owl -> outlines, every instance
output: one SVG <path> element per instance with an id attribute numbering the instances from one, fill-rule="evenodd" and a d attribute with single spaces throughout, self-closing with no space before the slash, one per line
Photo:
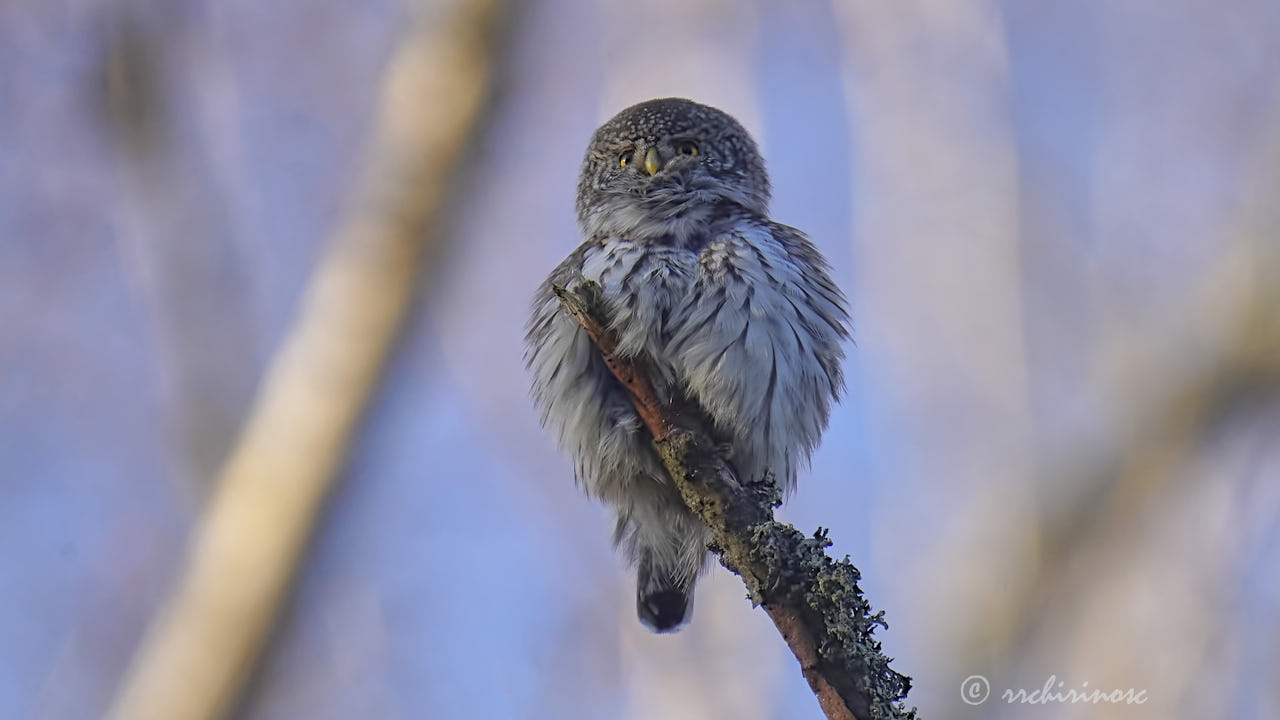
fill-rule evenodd
<path id="1" fill-rule="evenodd" d="M 637 611 L 640 621 L 656 633 L 677 630 L 689 618 L 694 583 L 707 562 L 709 530 L 683 503 L 630 399 L 575 318 L 563 310 L 552 288 L 598 282 L 620 356 L 643 358 L 666 382 L 705 411 L 732 467 L 743 482 L 775 481 L 788 493 L 819 440 L 843 387 L 843 344 L 850 335 L 846 298 L 831 278 L 827 261 L 801 231 L 769 219 L 770 182 L 755 142 L 733 117 L 717 109 L 682 98 L 650 100 L 624 109 L 593 133 L 577 185 L 576 215 L 584 242 L 553 270 L 534 296 L 526 338 L 525 361 L 532 378 L 532 396 L 542 421 L 573 460 L 578 486 L 610 507 L 615 519 L 614 542 L 637 572 Z"/>

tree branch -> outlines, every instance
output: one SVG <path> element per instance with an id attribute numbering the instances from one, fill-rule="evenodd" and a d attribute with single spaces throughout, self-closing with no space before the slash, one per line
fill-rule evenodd
<path id="1" fill-rule="evenodd" d="M 910 688 L 910 678 L 891 669 L 878 641 L 872 637 L 875 625 L 885 626 L 882 613 L 873 613 L 857 584 L 861 573 L 846 559 L 837 563 L 823 550 L 831 544 L 821 527 L 811 538 L 773 518 L 773 508 L 780 504 L 781 494 L 773 481 L 742 484 L 718 450 L 713 428 L 700 408 L 662 384 L 661 374 L 653 373 L 644 359 L 618 356 L 597 283 L 585 282 L 570 290 L 555 288 L 565 309 L 576 318 L 601 353 L 608 367 L 630 393 L 639 415 L 653 436 L 654 445 L 688 506 L 702 518 L 713 534 L 712 548 L 724 566 L 742 578 L 753 603 L 763 607 L 800 663 L 802 671 L 826 716 L 832 720 L 915 719 L 915 710 L 906 711 L 901 702 Z M 674 397 L 668 404 L 661 397 Z"/>
<path id="2" fill-rule="evenodd" d="M 482 0 L 419 8 L 385 71 L 367 162 L 349 208 L 311 282 L 296 321 L 264 377 L 254 409 L 222 471 L 207 510 L 196 531 L 179 581 L 144 637 L 108 715 L 117 720 L 211 720 L 229 715 L 266 642 L 362 413 L 372 395 L 411 300 L 422 258 L 440 237 L 429 229 L 445 204 L 449 186 L 482 119 L 499 25 L 507 9 L 506 0 Z"/>

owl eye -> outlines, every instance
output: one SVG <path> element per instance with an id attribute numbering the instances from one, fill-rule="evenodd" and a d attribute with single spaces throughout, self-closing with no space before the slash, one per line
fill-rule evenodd
<path id="1" fill-rule="evenodd" d="M 620 167 L 626 167 L 632 160 L 634 156 L 634 149 L 628 149 L 620 154 L 618 161 Z"/>
<path id="2" fill-rule="evenodd" d="M 698 155 L 698 148 L 695 143 L 686 141 L 679 144 L 677 148 L 678 153 L 689 156 L 694 156 Z"/>

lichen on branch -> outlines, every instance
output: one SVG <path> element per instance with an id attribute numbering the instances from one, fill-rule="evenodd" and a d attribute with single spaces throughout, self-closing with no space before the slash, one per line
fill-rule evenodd
<path id="1" fill-rule="evenodd" d="M 704 412 L 675 388 L 662 385 L 662 375 L 652 372 L 646 358 L 619 356 L 599 284 L 583 280 L 570 289 L 554 288 L 566 311 L 576 317 L 614 375 L 629 392 L 663 462 L 688 507 L 700 516 L 713 533 L 711 547 L 725 567 L 742 578 L 753 603 L 765 610 L 793 652 L 824 713 L 832 720 L 914 720 L 917 711 L 906 709 L 902 702 L 910 688 L 910 678 L 892 669 L 873 633 L 876 626 L 887 627 L 882 612 L 874 612 L 858 585 L 860 574 L 847 557 L 837 562 L 825 552 L 831 543 L 821 528 L 810 537 L 773 518 L 773 509 L 781 503 L 781 493 L 773 481 L 741 483 L 722 453 L 720 440 Z"/>

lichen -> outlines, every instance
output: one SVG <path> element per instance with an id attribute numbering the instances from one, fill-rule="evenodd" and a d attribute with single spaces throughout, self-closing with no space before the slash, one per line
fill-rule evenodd
<path id="1" fill-rule="evenodd" d="M 910 688 L 910 678 L 892 669 L 879 641 L 872 636 L 876 627 L 887 628 L 883 612 L 874 612 L 859 587 L 860 573 L 847 558 L 835 562 L 824 550 L 832 545 L 825 529 L 820 528 L 809 538 L 790 525 L 770 520 L 752 529 L 749 560 L 753 566 L 762 569 L 759 597 L 752 596 L 753 602 L 779 602 L 791 604 L 800 597 L 809 615 L 807 626 L 822 629 L 815 639 L 820 660 L 834 670 L 827 676 L 849 682 L 858 695 L 866 698 L 868 718 L 904 720 L 916 718 L 916 709 L 907 710 L 902 703 Z"/>

